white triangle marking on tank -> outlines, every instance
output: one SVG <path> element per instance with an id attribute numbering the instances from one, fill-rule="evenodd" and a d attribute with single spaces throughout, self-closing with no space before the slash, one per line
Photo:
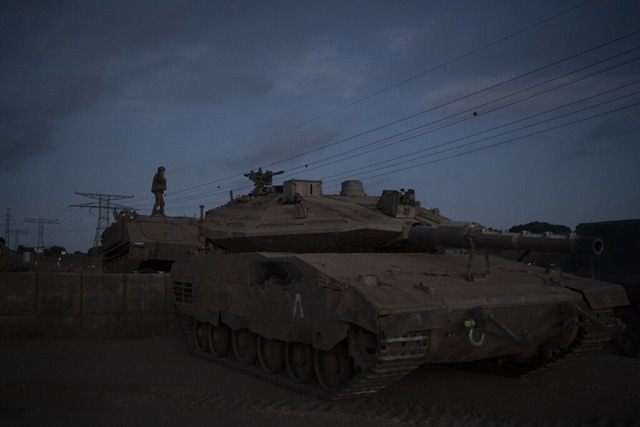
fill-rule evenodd
<path id="1" fill-rule="evenodd" d="M 304 318 L 303 307 L 302 308 L 301 295 L 298 293 L 297 292 L 294 303 L 293 316 L 294 318 L 296 315 L 296 313 L 299 306 L 300 312 L 300 317 L 303 318 Z"/>

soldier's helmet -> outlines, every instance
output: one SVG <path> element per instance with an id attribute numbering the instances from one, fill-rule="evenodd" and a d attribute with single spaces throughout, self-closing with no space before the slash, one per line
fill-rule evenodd
<path id="1" fill-rule="evenodd" d="M 158 166 L 158 172 L 164 171 L 166 170 L 164 166 L 160 166 L 159 168 Z"/>

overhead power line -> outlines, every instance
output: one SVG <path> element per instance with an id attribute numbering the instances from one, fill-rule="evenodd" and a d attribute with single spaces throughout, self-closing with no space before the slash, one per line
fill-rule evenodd
<path id="1" fill-rule="evenodd" d="M 401 81 L 373 92 L 344 105 L 282 130 L 240 146 L 228 151 L 215 156 L 184 167 L 185 168 L 195 166 L 245 149 L 268 140 L 304 126 L 313 122 L 346 109 L 415 80 L 440 69 L 457 62 L 521 34 L 579 8 L 591 2 L 593 0 L 587 0 L 576 5 L 563 10 L 539 21 L 475 49 L 423 71 Z"/>
<path id="2" fill-rule="evenodd" d="M 353 140 L 382 130 L 444 107 L 449 107 L 455 103 L 466 100 L 499 87 L 550 68 L 565 62 L 593 52 L 621 41 L 639 35 L 640 31 L 634 31 L 551 63 L 476 91 L 467 94 L 418 112 L 339 140 L 321 147 L 274 162 L 261 166 L 271 167 Z M 638 57 L 595 71 L 587 75 L 577 75 L 581 71 L 629 53 L 640 48 L 636 47 L 626 51 L 592 63 L 569 72 L 508 94 L 478 105 L 473 108 L 483 108 L 483 115 L 487 114 L 546 93 L 552 92 L 568 85 L 630 63 L 639 59 Z M 340 154 L 335 154 L 313 162 L 317 164 L 323 161 L 322 167 L 345 160 L 345 157 L 328 163 L 329 159 L 338 157 L 345 153 L 353 153 L 349 158 L 357 157 L 384 147 L 406 141 L 413 138 L 470 120 L 469 109 L 464 110 L 413 128 L 398 132 L 393 135 L 382 138 L 359 147 L 347 150 Z M 238 178 L 238 173 L 230 176 L 216 179 L 209 182 L 177 190 L 173 194 L 182 196 L 172 199 L 177 202 L 201 199 L 207 196 L 226 194 L 233 185 L 216 186 L 217 188 L 191 194 L 187 193 L 197 189 L 203 189 L 211 185 Z M 296 170 L 313 170 L 306 165 L 287 169 L 288 174 Z M 384 141 L 388 142 L 381 147 L 369 149 L 365 148 Z M 560 82 L 550 87 L 541 87 L 555 81 Z M 577 76 L 564 82 L 562 79 L 570 77 L 571 73 Z M 426 130 L 426 128 L 438 123 L 443 125 Z M 247 187 L 243 184 L 237 184 L 233 189 Z M 531 93 L 536 86 L 540 88 L 536 93 Z M 355 170 L 349 169 L 350 174 Z M 546 113 L 557 109 L 553 108 Z"/>
<path id="3" fill-rule="evenodd" d="M 623 106 L 569 122 L 540 130 L 527 134 L 500 141 L 487 145 L 471 149 L 467 151 L 452 154 L 448 156 L 417 164 L 412 165 L 408 165 L 404 162 L 386 166 L 387 167 L 397 166 L 401 165 L 401 168 L 385 172 L 381 172 L 380 170 L 364 172 L 359 174 L 352 175 L 352 177 L 373 177 L 371 176 L 379 177 L 435 163 L 442 161 L 467 155 L 477 152 L 518 141 L 534 136 L 553 131 L 573 125 L 601 117 L 635 107 L 640 106 L 640 101 L 635 103 Z M 442 150 L 438 152 L 423 156 L 422 158 L 429 157 L 458 149 L 464 147 L 469 147 L 478 141 L 473 141 L 462 145 Z M 331 179 L 326 181 L 327 183 L 339 181 L 341 179 Z M 374 174 L 369 176 L 365 174 Z"/>
<path id="4" fill-rule="evenodd" d="M 450 115 L 378 140 L 359 147 L 350 149 L 338 154 L 334 154 L 312 162 L 316 164 L 320 163 L 324 166 L 368 153 L 377 149 L 371 149 L 363 152 L 363 148 L 385 141 L 392 141 L 382 147 L 384 147 L 404 141 L 472 119 L 469 112 L 475 109 L 482 109 L 483 115 L 555 90 L 631 63 L 640 59 L 639 57 L 634 57 L 592 72 L 585 75 L 579 73 L 590 68 L 640 49 L 640 47 L 636 47 L 562 74 L 512 92 L 489 101 Z M 540 71 L 547 69 L 552 66 L 595 50 L 640 33 L 639 30 L 599 45 L 517 76 L 440 104 L 436 106 L 375 128 L 340 140 L 317 149 L 312 150 L 266 165 L 268 167 L 275 166 L 284 162 L 366 135 L 406 120 L 471 97 Z M 182 197 L 174 199 L 178 201 L 194 200 L 206 196 L 228 192 L 229 186 Z M 436 124 L 456 117 L 460 118 L 456 121 L 423 131 L 412 136 L 406 137 L 402 136 Z M 288 174 L 296 170 L 313 170 L 306 165 L 287 170 Z M 207 184 L 202 184 L 197 186 L 179 190 L 175 193 L 182 193 L 191 189 L 200 188 Z M 505 101 L 510 98 L 517 98 L 491 108 L 486 108 L 500 101 Z M 556 81 L 560 82 L 550 87 L 542 87 Z M 339 158 L 334 162 L 322 163 L 332 158 Z M 536 88 L 540 88 L 536 93 L 526 94 Z M 361 152 L 344 158 L 345 154 L 359 152 Z M 577 77 L 567 80 L 573 73 Z M 219 182 L 225 179 L 219 179 L 212 182 Z M 402 137 L 399 141 L 392 140 Z M 516 95 L 522 95 L 518 99 Z"/>
<path id="5" fill-rule="evenodd" d="M 640 33 L 640 30 L 617 38 L 580 52 L 537 68 L 514 77 L 509 78 L 500 82 L 475 91 L 426 109 L 376 127 L 342 139 L 318 148 L 294 155 L 282 160 L 265 165 L 265 167 L 273 167 L 283 162 L 292 160 L 351 140 L 392 126 L 453 104 L 507 84 L 550 68 L 562 63 L 602 48 Z"/>
<path id="6" fill-rule="evenodd" d="M 513 77 L 442 103 L 418 112 L 350 136 L 338 140 L 329 144 L 264 165 L 266 167 L 275 167 L 283 163 L 365 136 L 420 116 L 471 98 L 478 95 L 540 72 L 629 38 L 640 34 L 640 29 L 592 47 Z M 561 79 L 589 68 L 640 49 L 636 47 L 597 61 L 564 74 L 533 85 L 480 105 L 473 108 L 479 108 L 540 86 Z M 609 70 L 629 63 L 639 59 L 636 57 L 626 61 L 585 76 L 580 76 L 572 81 L 560 83 L 557 87 L 544 89 L 538 94 L 545 93 Z M 237 174 L 228 177 L 217 179 L 208 183 L 179 190 L 175 193 L 185 192 L 189 190 L 224 181 L 233 178 L 237 178 Z M 221 189 L 182 198 L 176 200 L 194 200 L 206 194 L 215 194 L 228 191 L 227 187 Z M 424 127 L 469 112 L 469 108 L 466 110 L 421 126 Z M 294 170 L 308 169 L 306 165 L 288 170 L 289 174 Z M 460 121 L 469 120 L 468 116 Z M 529 95 L 527 99 L 535 95 Z M 394 138 L 393 136 L 384 139 Z"/>
<path id="7" fill-rule="evenodd" d="M 413 75 L 405 79 L 370 93 L 346 104 L 266 136 L 237 147 L 209 158 L 175 169 L 175 171 L 180 171 L 221 158 L 248 148 L 307 125 L 311 123 L 346 109 L 425 76 L 433 72 L 460 61 L 475 54 L 508 40 L 580 8 L 594 0 L 586 0 L 582 2 L 562 10 L 505 36 L 499 38 L 475 49 L 469 51 L 430 68 Z M 202 184 L 182 189 L 184 191 L 226 181 L 237 177 L 237 175 L 231 175 Z"/>
<path id="8" fill-rule="evenodd" d="M 125 209 L 129 207 L 115 203 L 112 203 L 113 200 L 116 200 L 135 197 L 132 195 L 130 196 L 107 194 L 73 192 L 76 194 L 98 200 L 97 202 L 81 204 L 70 205 L 70 207 L 78 207 L 83 208 L 98 209 L 98 220 L 95 233 L 93 247 L 97 247 L 100 246 L 100 240 L 102 233 L 110 224 L 110 212 L 112 208 L 116 208 Z"/>
<path id="9" fill-rule="evenodd" d="M 348 160 L 362 155 L 367 154 L 423 136 L 468 120 L 473 120 L 473 117 L 469 115 L 468 111 L 459 120 L 435 128 L 431 128 L 418 132 L 414 132 L 426 126 L 426 125 L 421 126 L 390 136 L 380 139 L 359 147 L 326 157 L 313 163 L 321 163 L 317 167 L 306 169 L 312 170 L 318 167 L 324 167 Z M 525 117 L 473 134 L 458 138 L 452 142 L 456 142 L 503 128 L 571 106 L 591 100 L 596 98 L 634 85 L 640 83 L 640 81 L 636 80 L 577 100 Z M 494 111 L 532 98 L 542 93 L 537 93 L 495 108 L 483 111 L 483 116 Z M 412 156 L 420 152 L 451 143 L 449 142 L 406 154 L 401 157 L 407 157 Z M 614 100 L 624 99 L 637 93 L 627 93 Z M 459 116 L 461 115 L 457 113 L 447 117 L 448 118 Z M 367 168 L 384 162 L 369 164 Z M 338 175 L 342 175 L 353 172 L 354 168 L 349 171 Z M 390 141 L 385 144 L 380 145 L 380 142 Z M 444 119 L 429 123 L 433 124 Z M 521 130 L 529 125 L 515 130 Z M 301 167 L 292 169 L 298 171 Z M 585 111 L 583 109 L 576 112 Z M 491 101 L 487 105 L 495 101 Z"/>

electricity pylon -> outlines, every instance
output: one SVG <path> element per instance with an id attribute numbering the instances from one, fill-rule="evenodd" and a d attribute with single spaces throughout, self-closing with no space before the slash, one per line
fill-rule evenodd
<path id="1" fill-rule="evenodd" d="M 44 243 L 43 239 L 44 231 L 44 224 L 59 224 L 58 220 L 47 219 L 41 218 L 35 219 L 31 219 L 25 218 L 22 222 L 31 223 L 38 223 L 38 236 L 36 248 L 44 249 Z"/>
<path id="2" fill-rule="evenodd" d="M 7 247 L 10 247 L 10 231 L 11 223 L 12 219 L 11 212 L 12 207 L 8 207 L 6 208 L 5 221 L 5 243 Z"/>
<path id="3" fill-rule="evenodd" d="M 98 219 L 93 247 L 97 247 L 100 246 L 100 240 L 102 233 L 110 224 L 110 218 L 109 213 L 112 208 L 129 209 L 125 206 L 111 202 L 115 200 L 134 197 L 133 195 L 129 196 L 107 194 L 87 193 L 81 193 L 76 191 L 73 193 L 98 200 L 97 202 L 88 203 L 84 204 L 70 205 L 70 207 L 78 207 L 94 209 L 98 208 Z"/>
<path id="4" fill-rule="evenodd" d="M 29 230 L 21 229 L 12 229 L 11 231 L 13 232 L 15 236 L 14 249 L 17 249 L 19 245 L 19 238 L 21 234 L 29 234 Z"/>

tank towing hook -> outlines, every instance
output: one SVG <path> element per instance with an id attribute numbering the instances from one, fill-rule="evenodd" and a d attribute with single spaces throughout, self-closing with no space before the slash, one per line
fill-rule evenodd
<path id="1" fill-rule="evenodd" d="M 476 328 L 476 323 L 475 319 L 469 319 L 464 322 L 465 327 L 469 329 L 469 333 L 468 336 L 470 341 L 473 346 L 480 347 L 484 342 L 485 335 L 482 331 L 480 337 L 477 341 L 474 337 L 474 333 Z"/>
<path id="2" fill-rule="evenodd" d="M 484 343 L 485 334 L 490 334 L 498 338 L 512 341 L 516 343 L 520 343 L 524 341 L 530 341 L 532 338 L 529 332 L 525 331 L 519 336 L 512 331 L 505 325 L 493 316 L 489 311 L 482 307 L 476 307 L 471 311 L 472 317 L 464 322 L 464 326 L 470 330 L 468 336 L 472 345 L 479 347 Z M 480 337 L 476 340 L 475 335 L 476 331 L 480 332 Z M 491 331 L 489 328 L 492 324 L 497 331 Z"/>

